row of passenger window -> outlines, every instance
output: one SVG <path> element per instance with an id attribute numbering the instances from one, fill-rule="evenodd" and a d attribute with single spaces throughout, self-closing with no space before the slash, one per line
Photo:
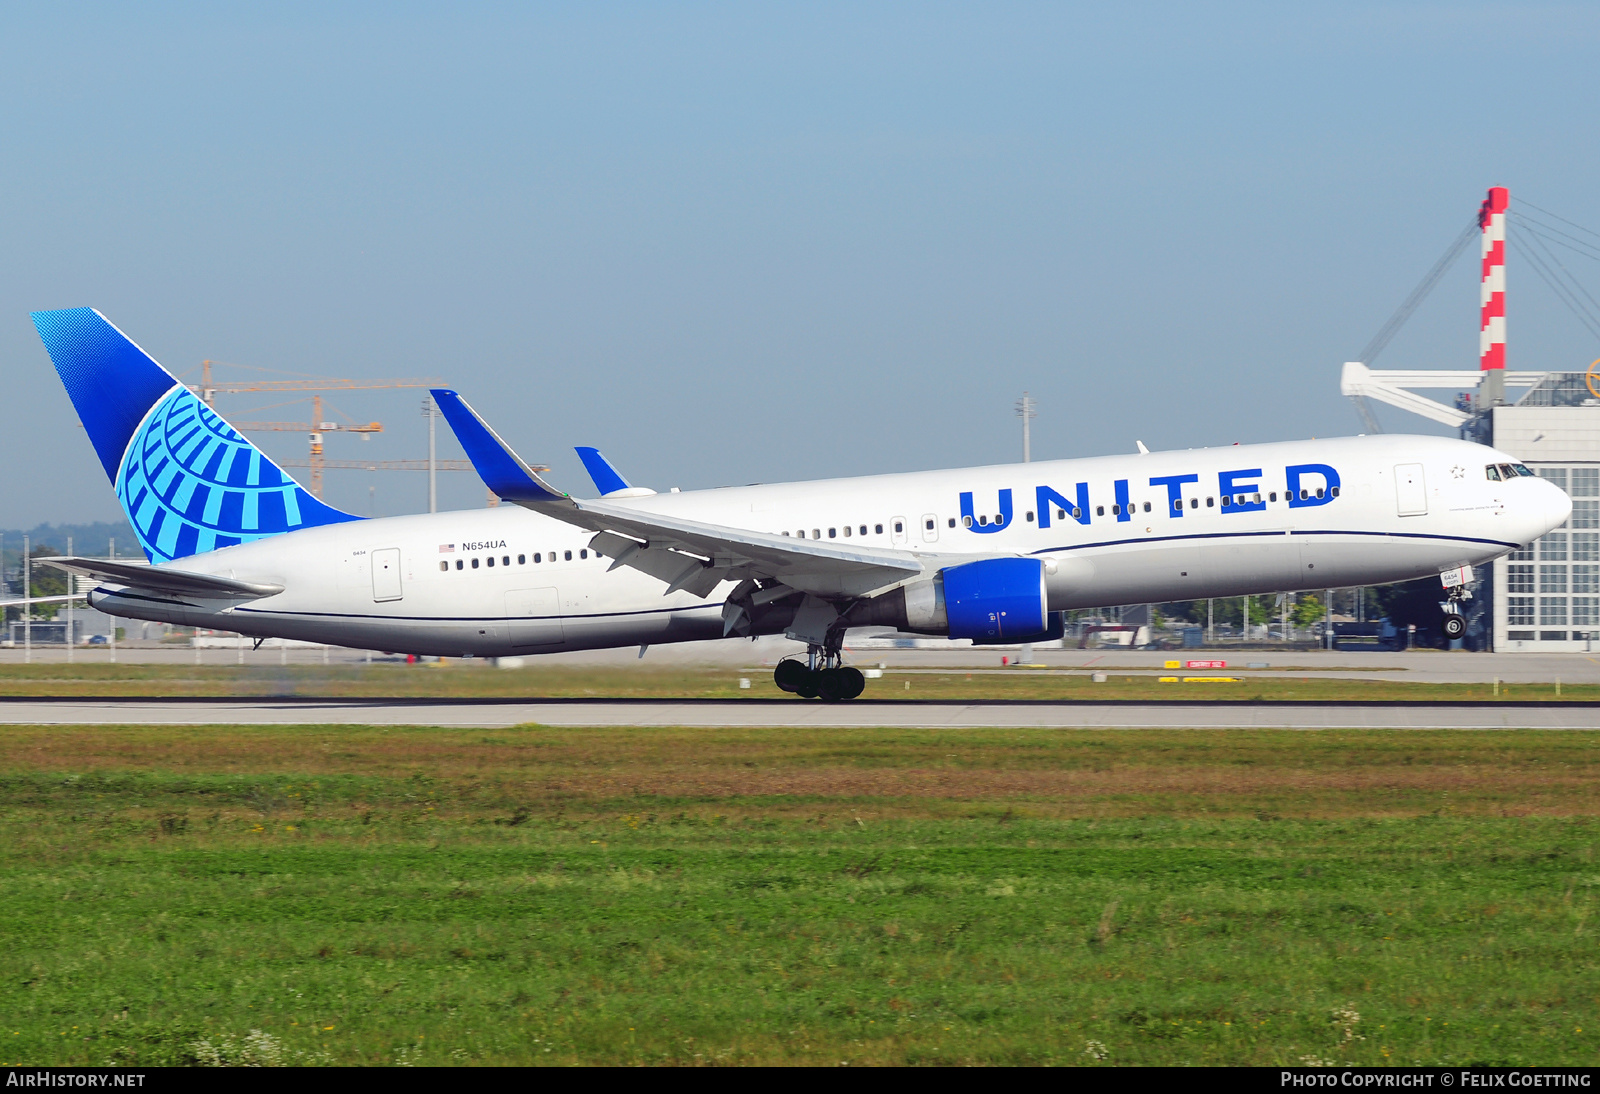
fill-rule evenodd
<path id="1" fill-rule="evenodd" d="M 843 537 L 850 538 L 854 533 L 864 537 L 869 534 L 867 523 L 856 526 L 848 525 L 842 526 Z M 794 532 L 792 537 L 789 531 L 782 531 L 781 536 L 790 537 L 807 538 L 806 529 L 799 529 Z M 828 527 L 827 538 L 839 538 L 840 527 Z M 897 521 L 892 523 L 895 534 L 901 534 L 905 531 L 903 522 Z M 873 534 L 884 534 L 885 524 L 879 523 L 873 526 Z M 823 538 L 822 530 L 818 528 L 811 531 L 810 538 L 817 539 Z M 926 523 L 930 530 L 933 526 L 933 520 Z"/>
<path id="2" fill-rule="evenodd" d="M 465 569 L 468 561 L 472 569 L 480 569 L 480 556 L 473 556 L 468 560 L 458 559 L 454 560 L 454 569 L 459 571 Z M 547 558 L 543 552 L 537 552 L 532 555 L 532 564 L 541 564 Z M 524 554 L 518 554 L 515 561 L 517 566 L 528 565 L 530 556 Z M 493 556 L 482 556 L 487 568 L 495 568 L 497 559 Z M 501 567 L 510 567 L 513 563 L 510 555 L 499 556 Z M 587 559 L 591 553 L 588 549 L 578 549 L 578 559 Z M 451 570 L 450 560 L 442 560 L 439 565 L 441 571 Z M 566 549 L 562 554 L 565 561 L 573 560 L 574 552 Z M 552 550 L 548 555 L 548 562 L 557 562 L 558 552 Z M 594 554 L 596 559 L 603 557 L 597 550 Z"/>
<path id="3" fill-rule="evenodd" d="M 1264 504 L 1260 493 L 1221 496 L 1221 508 Z M 1323 488 L 1299 490 L 1300 500 L 1340 496 L 1340 487 L 1332 487 L 1330 491 Z M 962 517 L 963 526 L 986 526 L 992 521 L 986 513 L 975 517 Z M 868 524 L 842 526 L 843 538 L 851 538 L 854 528 L 862 536 L 868 535 Z M 1109 508 L 1112 516 L 1122 516 L 1123 510 L 1121 503 L 1113 503 Z M 841 526 L 826 529 L 826 538 L 839 538 Z M 1207 508 L 1217 508 L 1217 497 L 1209 496 L 1203 499 Z M 1082 520 L 1083 513 L 1080 507 L 1070 509 L 1071 519 Z M 1095 506 L 1095 516 L 1104 517 L 1107 513 L 1107 505 Z M 815 528 L 809 533 L 812 539 L 823 539 L 823 529 Z M 1027 510 L 1024 517 L 1026 522 L 1033 523 L 1037 517 L 1034 510 Z M 1183 499 L 1173 499 L 1173 511 L 1182 511 L 1184 504 Z M 1057 520 L 1067 520 L 1069 510 L 1057 508 Z M 1268 492 L 1266 503 L 1278 502 L 1278 491 Z M 924 530 L 933 531 L 937 521 L 927 517 Z M 897 521 L 892 524 L 896 535 L 904 532 L 903 522 Z M 1201 498 L 1189 498 L 1189 508 L 1199 509 Z M 884 524 L 873 524 L 873 534 L 884 534 Z M 792 533 L 793 537 L 807 538 L 806 529 L 799 529 Z M 1152 502 L 1142 502 L 1142 512 L 1152 512 Z M 1140 503 L 1130 503 L 1127 507 L 1128 514 L 1137 511 Z M 958 522 L 953 518 L 947 518 L 947 526 L 954 529 Z M 1005 523 L 1002 514 L 992 518 L 994 524 Z M 1284 501 L 1292 500 L 1291 494 L 1285 492 Z M 789 538 L 792 532 L 785 530 L 780 534 Z"/>
<path id="4" fill-rule="evenodd" d="M 1220 506 L 1224 508 L 1277 503 L 1279 499 L 1278 491 L 1271 491 L 1267 495 L 1264 503 L 1262 493 L 1227 495 L 1220 496 Z M 1314 490 L 1302 489 L 1298 493 L 1301 500 L 1322 499 L 1330 495 L 1335 498 L 1340 495 L 1340 488 L 1336 486 L 1329 490 L 1318 488 Z M 1201 505 L 1200 497 L 1193 497 L 1187 500 L 1190 509 L 1198 509 Z M 1172 500 L 1173 511 L 1181 511 L 1184 506 L 1184 499 L 1176 498 Z M 1204 500 L 1204 505 L 1209 508 L 1216 507 L 1217 498 L 1208 495 Z M 1121 515 L 1121 505 L 1114 503 L 1109 507 L 1113 516 Z M 1074 519 L 1081 519 L 1081 509 L 1075 507 L 1070 511 Z M 1096 516 L 1105 516 L 1106 505 L 1096 506 Z M 1144 512 L 1152 512 L 1152 504 L 1147 501 L 1141 504 Z M 1065 519 L 1066 511 L 1058 509 L 1058 519 Z M 1293 501 L 1290 492 L 1284 492 L 1284 501 Z M 1135 511 L 1136 504 L 1130 504 L 1127 510 L 1131 513 Z M 1027 514 L 1027 520 L 1033 521 L 1033 514 L 1030 510 Z"/>

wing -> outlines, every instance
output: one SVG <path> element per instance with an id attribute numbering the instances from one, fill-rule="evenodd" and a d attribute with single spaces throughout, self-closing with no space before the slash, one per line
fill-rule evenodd
<path id="1" fill-rule="evenodd" d="M 668 582 L 667 593 L 682 589 L 705 597 L 722 581 L 752 579 L 778 582 L 791 589 L 829 598 L 857 597 L 888 588 L 936 569 L 937 557 L 917 558 L 898 552 L 866 547 L 847 547 L 705 523 L 644 510 L 620 501 L 575 499 L 544 482 L 453 390 L 433 389 L 434 398 L 486 485 L 503 499 L 599 534 L 590 543 L 601 553 L 614 559 L 613 566 L 628 565 Z"/>
<path id="2" fill-rule="evenodd" d="M 216 599 L 251 599 L 272 596 L 283 591 L 283 585 L 248 582 L 207 574 L 175 569 L 165 565 L 155 566 L 76 556 L 53 556 L 35 560 L 40 563 L 98 580 L 161 594 Z"/>

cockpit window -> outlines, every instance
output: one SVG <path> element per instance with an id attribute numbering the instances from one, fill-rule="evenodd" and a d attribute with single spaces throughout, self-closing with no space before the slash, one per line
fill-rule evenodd
<path id="1" fill-rule="evenodd" d="M 1521 463 L 1513 465 L 1516 474 L 1525 477 L 1534 477 L 1534 473 Z"/>
<path id="2" fill-rule="evenodd" d="M 1486 466 L 1486 476 L 1489 481 L 1501 481 L 1501 476 L 1497 466 L 1492 464 Z"/>
<path id="3" fill-rule="evenodd" d="M 1498 465 L 1501 474 L 1501 478 L 1506 481 L 1510 481 L 1516 477 L 1515 469 L 1509 464 Z"/>

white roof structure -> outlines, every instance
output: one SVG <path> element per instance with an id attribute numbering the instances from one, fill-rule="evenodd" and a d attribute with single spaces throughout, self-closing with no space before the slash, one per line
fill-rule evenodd
<path id="1" fill-rule="evenodd" d="M 1376 423 L 1363 400 L 1373 399 L 1450 426 L 1460 426 L 1473 417 L 1472 413 L 1417 394 L 1415 390 L 1476 390 L 1489 373 L 1478 370 L 1374 370 L 1359 362 L 1347 362 L 1343 365 L 1340 382 L 1341 394 L 1351 397 L 1372 431 L 1377 432 Z M 1503 371 L 1505 388 L 1533 389 L 1544 382 L 1551 374 L 1544 371 Z"/>

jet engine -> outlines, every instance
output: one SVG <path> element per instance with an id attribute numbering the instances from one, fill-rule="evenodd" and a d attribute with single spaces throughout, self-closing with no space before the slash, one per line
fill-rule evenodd
<path id="1" fill-rule="evenodd" d="M 1061 636 L 1061 616 L 1049 612 L 1045 561 L 1034 558 L 996 558 L 941 569 L 930 579 L 913 582 L 855 606 L 848 614 L 850 626 L 891 626 L 903 631 L 969 639 L 978 644 L 1012 643 Z"/>

